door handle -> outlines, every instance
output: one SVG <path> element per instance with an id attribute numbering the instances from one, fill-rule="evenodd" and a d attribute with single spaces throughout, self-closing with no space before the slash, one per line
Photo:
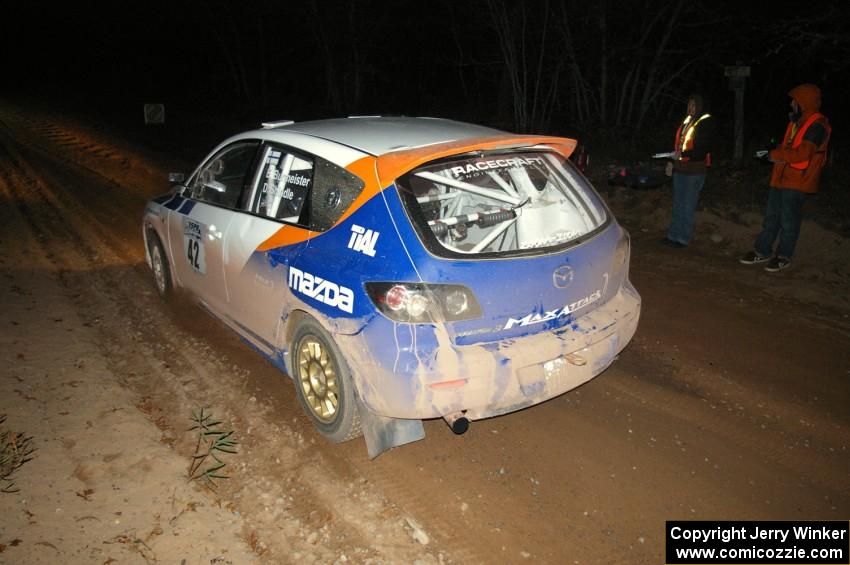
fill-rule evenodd
<path id="1" fill-rule="evenodd" d="M 213 224 L 208 227 L 208 238 L 212 241 L 216 239 L 221 239 L 223 236 L 223 232 L 217 229 Z"/>

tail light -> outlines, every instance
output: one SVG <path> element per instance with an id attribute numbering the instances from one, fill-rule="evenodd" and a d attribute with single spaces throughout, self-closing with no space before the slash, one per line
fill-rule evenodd
<path id="1" fill-rule="evenodd" d="M 464 285 L 386 282 L 365 283 L 366 291 L 372 301 L 382 314 L 394 321 L 408 323 L 430 323 L 444 321 L 457 321 L 477 318 L 482 316 L 482 310 L 474 294 Z"/>

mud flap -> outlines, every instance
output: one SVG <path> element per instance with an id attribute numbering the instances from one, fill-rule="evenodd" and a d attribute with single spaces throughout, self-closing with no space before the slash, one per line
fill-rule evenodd
<path id="1" fill-rule="evenodd" d="M 425 437 L 424 428 L 421 420 L 413 420 L 392 418 L 376 415 L 363 405 L 358 396 L 357 401 L 361 422 L 361 426 L 366 442 L 369 459 L 373 459 L 385 451 L 395 447 L 423 439 Z"/>

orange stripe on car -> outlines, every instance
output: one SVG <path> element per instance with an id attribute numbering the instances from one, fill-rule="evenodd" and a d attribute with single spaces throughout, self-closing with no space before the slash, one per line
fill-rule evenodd
<path id="1" fill-rule="evenodd" d="M 307 240 L 310 236 L 310 231 L 304 228 L 288 225 L 284 225 L 257 247 L 257 251 L 263 252 L 280 247 L 297 244 Z"/>
<path id="2" fill-rule="evenodd" d="M 379 182 L 376 173 L 376 158 L 372 156 L 367 156 L 356 161 L 347 166 L 346 170 L 363 180 L 365 184 L 364 188 L 337 222 L 334 227 L 343 221 L 361 207 L 373 197 L 382 191 L 382 186 Z"/>

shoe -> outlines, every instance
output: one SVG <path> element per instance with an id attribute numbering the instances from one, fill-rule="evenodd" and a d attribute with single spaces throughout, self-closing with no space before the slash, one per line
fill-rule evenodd
<path id="1" fill-rule="evenodd" d="M 663 238 L 662 243 L 666 245 L 677 249 L 687 247 L 687 244 L 682 243 L 678 241 L 677 241 L 667 237 Z"/>
<path id="2" fill-rule="evenodd" d="M 739 262 L 746 265 L 759 264 L 767 262 L 771 260 L 771 257 L 762 256 L 754 251 L 750 251 L 744 256 L 740 260 L 739 258 Z"/>
<path id="3" fill-rule="evenodd" d="M 783 257 L 776 256 L 771 259 L 769 263 L 764 267 L 765 271 L 772 272 L 776 272 L 788 268 L 791 264 L 791 260 Z"/>

